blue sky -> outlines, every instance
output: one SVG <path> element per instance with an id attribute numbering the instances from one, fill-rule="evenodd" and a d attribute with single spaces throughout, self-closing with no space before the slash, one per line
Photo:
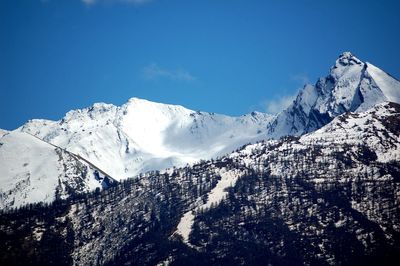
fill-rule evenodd
<path id="1" fill-rule="evenodd" d="M 326 75 L 330 67 L 341 52 L 350 50 L 361 59 L 373 63 L 399 79 L 400 5 L 395 1 L 303 1 L 201 0 L 197 1 L 159 0 L 1 0 L 0 5 L 0 128 L 13 129 L 33 118 L 60 119 L 68 110 L 86 107 L 96 102 L 122 104 L 132 97 L 139 97 L 154 101 L 184 105 L 191 109 L 235 115 L 240 115 L 254 110 L 271 112 L 280 109 L 282 103 L 287 102 L 305 82 L 314 83 L 318 77 Z"/>

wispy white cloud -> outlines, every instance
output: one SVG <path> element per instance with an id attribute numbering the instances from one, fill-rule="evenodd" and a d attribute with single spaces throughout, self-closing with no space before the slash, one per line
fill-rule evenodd
<path id="1" fill-rule="evenodd" d="M 81 0 L 84 4 L 88 6 L 92 6 L 96 4 L 124 4 L 141 5 L 146 4 L 154 1 L 152 0 Z"/>
<path id="2" fill-rule="evenodd" d="M 160 67 L 158 64 L 153 63 L 143 68 L 142 73 L 144 78 L 149 80 L 153 80 L 161 78 L 166 78 L 172 80 L 187 81 L 191 81 L 196 80 L 196 77 L 195 77 L 187 71 L 181 68 L 175 69 L 168 69 Z"/>
<path id="3" fill-rule="evenodd" d="M 296 74 L 291 77 L 292 80 L 299 82 L 301 86 L 303 86 L 310 83 L 310 77 L 309 79 L 308 75 L 304 74 Z"/>
<path id="4" fill-rule="evenodd" d="M 265 103 L 265 108 L 267 113 L 271 113 L 272 114 L 277 113 L 284 110 L 285 109 L 294 101 L 297 95 L 297 91 L 295 94 L 289 95 L 284 95 L 276 98 L 272 100 L 267 100 Z"/>
<path id="5" fill-rule="evenodd" d="M 294 93 L 290 94 L 284 94 L 280 96 L 274 97 L 270 100 L 264 101 L 263 105 L 267 113 L 275 114 L 284 110 L 291 104 L 293 103 L 293 102 L 296 98 L 299 92 L 306 84 L 310 84 L 310 78 L 305 74 L 301 73 L 293 75 L 289 78 L 297 83 L 298 89 Z"/>
<path id="6" fill-rule="evenodd" d="M 96 0 L 81 0 L 84 4 L 88 5 L 92 5 L 96 3 Z"/>

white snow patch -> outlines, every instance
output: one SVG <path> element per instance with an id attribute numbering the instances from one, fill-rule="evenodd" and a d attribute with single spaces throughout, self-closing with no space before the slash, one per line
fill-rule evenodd
<path id="1" fill-rule="evenodd" d="M 183 215 L 177 227 L 176 235 L 177 234 L 178 234 L 182 236 L 183 240 L 183 242 L 190 246 L 192 246 L 189 242 L 189 236 L 191 232 L 193 224 L 194 224 L 194 219 L 195 217 L 192 210 L 190 210 Z"/>
<path id="2" fill-rule="evenodd" d="M 217 184 L 208 194 L 208 199 L 206 203 L 203 205 L 199 207 L 201 208 L 209 208 L 213 205 L 216 205 L 220 203 L 228 193 L 226 190 L 226 188 L 234 186 L 239 178 L 238 171 L 223 171 L 219 174 L 221 174 L 221 178 Z"/>
<path id="3" fill-rule="evenodd" d="M 237 170 L 233 170 L 227 171 L 223 168 L 219 173 L 221 177 L 217 184 L 207 195 L 208 197 L 207 202 L 185 213 L 182 217 L 180 221 L 174 234 L 181 235 L 184 243 L 193 248 L 198 248 L 189 242 L 189 238 L 192 228 L 194 221 L 195 216 L 194 212 L 204 209 L 210 208 L 211 206 L 215 206 L 221 202 L 228 193 L 226 190 L 229 187 L 233 187 L 237 181 L 240 176 L 240 172 Z"/>

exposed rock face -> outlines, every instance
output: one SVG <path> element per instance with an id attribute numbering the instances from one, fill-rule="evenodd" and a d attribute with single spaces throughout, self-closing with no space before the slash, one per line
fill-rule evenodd
<path id="1" fill-rule="evenodd" d="M 229 155 L 217 160 L 202 162 L 191 167 L 170 170 L 164 173 L 152 172 L 135 179 L 129 179 L 107 190 L 56 203 L 49 207 L 36 206 L 0 216 L 0 262 L 5 265 L 17 262 L 58 263 L 85 265 L 90 264 L 107 264 L 111 265 L 172 263 L 177 265 L 202 264 L 243 264 L 260 265 L 315 264 L 322 265 L 387 264 L 391 261 L 398 261 L 400 248 L 400 160 L 399 156 L 400 138 L 400 105 L 393 103 L 382 103 L 364 112 L 343 114 L 315 132 L 299 137 L 289 137 L 279 140 L 266 141 L 244 147 Z M 214 190 L 222 180 L 220 173 L 234 172 L 237 180 L 229 186 L 223 200 L 204 208 Z M 179 234 L 174 234 L 183 215 L 191 210 L 195 210 L 192 226 L 187 239 L 183 241 Z"/>

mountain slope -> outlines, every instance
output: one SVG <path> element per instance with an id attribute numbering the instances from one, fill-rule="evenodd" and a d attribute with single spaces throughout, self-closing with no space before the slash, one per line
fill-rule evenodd
<path id="1" fill-rule="evenodd" d="M 129 179 L 112 188 L 45 208 L 41 206 L 0 215 L 0 260 L 2 264 L 57 261 L 67 264 L 134 265 L 169 263 L 173 265 L 209 264 L 294 265 L 352 265 L 356 264 L 369 265 L 383 264 L 390 265 L 399 260 L 400 242 L 400 207 L 399 202 L 400 163 L 398 155 L 400 140 L 400 105 L 393 103 L 383 103 L 364 112 L 343 114 L 316 132 L 299 137 L 291 137 L 261 142 L 246 146 L 229 155 L 216 160 L 202 162 L 192 166 L 160 173 L 154 172 L 143 175 L 138 179 Z M 187 212 L 192 214 L 192 224 L 183 235 L 180 225 Z M 217 193 L 220 187 L 226 187 L 222 194 Z M 388 159 L 384 154 L 392 154 Z M 58 242 L 57 248 L 51 245 Z"/>
<path id="2" fill-rule="evenodd" d="M 37 202 L 51 203 L 57 198 L 64 199 L 72 195 L 87 192 L 106 185 L 111 179 L 105 177 L 98 169 L 94 168 L 67 151 L 53 146 L 31 135 L 21 132 L 14 131 L 5 134 L 0 140 L 0 181 L 1 185 L 0 190 L 0 208 L 5 209 L 19 207 L 26 204 Z"/>

